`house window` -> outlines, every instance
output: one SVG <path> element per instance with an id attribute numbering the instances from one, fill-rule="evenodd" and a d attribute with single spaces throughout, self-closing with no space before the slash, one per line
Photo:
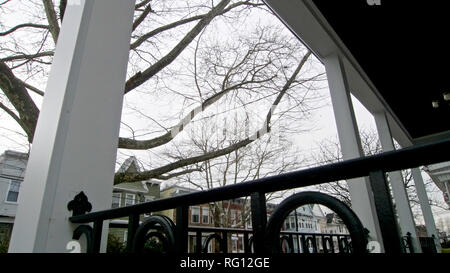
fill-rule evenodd
<path id="1" fill-rule="evenodd" d="M 209 219 L 209 208 L 207 207 L 202 207 L 202 223 L 205 224 L 209 224 L 210 220 Z"/>
<path id="2" fill-rule="evenodd" d="M 243 236 L 237 235 L 232 235 L 231 239 L 232 241 L 232 253 L 243 253 L 244 251 L 243 247 L 244 245 L 243 240 Z"/>
<path id="3" fill-rule="evenodd" d="M 191 210 L 191 222 L 194 223 L 200 223 L 200 207 L 196 206 L 198 207 L 192 207 Z"/>
<path id="4" fill-rule="evenodd" d="M 112 199 L 112 208 L 119 208 L 121 205 L 121 193 L 119 193 L 115 192 L 114 194 L 113 192 Z"/>
<path id="5" fill-rule="evenodd" d="M 125 197 L 125 206 L 130 206 L 135 204 L 135 194 L 126 194 Z"/>
<path id="6" fill-rule="evenodd" d="M 17 203 L 18 199 L 20 185 L 20 181 L 16 180 L 11 180 L 10 183 L 8 192 L 6 201 L 9 202 Z"/>

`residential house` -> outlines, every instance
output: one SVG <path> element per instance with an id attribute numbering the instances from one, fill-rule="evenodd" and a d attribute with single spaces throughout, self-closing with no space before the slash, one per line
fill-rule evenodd
<path id="1" fill-rule="evenodd" d="M 129 206 L 158 199 L 160 198 L 160 187 L 161 181 L 153 179 L 149 180 L 129 183 L 122 183 L 113 186 L 112 201 L 111 208 L 116 208 Z M 115 219 L 110 222 L 110 228 L 109 233 L 117 238 L 121 242 L 126 243 L 128 234 L 127 230 L 128 218 L 123 218 L 121 219 Z M 135 173 L 140 171 L 139 164 L 135 157 L 132 156 L 125 160 L 119 169 L 117 173 Z M 151 213 L 147 214 L 142 214 L 140 220 L 141 222 L 151 215 Z"/>
<path id="2" fill-rule="evenodd" d="M 447 203 L 448 207 L 450 207 L 450 161 L 446 162 L 444 162 L 436 164 L 425 166 L 424 169 L 438 188 L 440 189 L 443 194 L 444 201 Z"/>
<path id="3" fill-rule="evenodd" d="M 25 171 L 28 158 L 28 154 L 7 150 L 0 157 L 0 242 L 9 242 L 17 209 L 20 186 L 24 179 Z"/>
<path id="4" fill-rule="evenodd" d="M 330 214 L 326 214 L 327 223 L 327 227 L 324 233 L 337 234 L 348 234 L 348 231 L 346 227 L 341 218 L 335 213 L 328 213 Z"/>
<path id="5" fill-rule="evenodd" d="M 24 178 L 28 158 L 28 154 L 9 150 L 4 152 L 0 157 L 0 241 L 9 241 L 11 234 L 17 209 L 19 192 L 21 184 Z M 149 180 L 130 183 L 123 183 L 114 186 L 112 196 L 112 208 L 122 207 L 158 199 L 160 195 L 160 185 L 161 181 L 155 180 Z M 127 228 L 124 228 L 128 222 L 128 218 L 123 218 L 110 221 L 110 233 L 118 238 L 121 242 L 126 242 L 127 238 Z M 136 158 L 130 157 L 123 163 L 118 172 L 135 172 L 139 171 L 139 166 Z M 141 216 L 141 222 L 150 215 L 145 214 Z"/>
<path id="6" fill-rule="evenodd" d="M 195 206 L 190 206 L 188 211 L 188 215 L 189 219 L 188 224 L 189 227 L 214 227 L 214 217 L 211 208 L 213 207 L 208 204 L 202 204 Z M 177 196 L 194 192 L 198 191 L 196 190 L 181 186 L 171 186 L 162 190 L 161 189 L 160 197 L 163 199 Z M 190 231 L 188 234 L 188 248 L 191 253 L 195 252 L 197 247 L 196 244 L 196 233 Z M 166 216 L 176 223 L 176 210 L 172 209 L 159 212 L 158 213 Z M 210 244 L 208 247 L 208 252 L 215 252 L 216 249 L 214 244 Z M 211 233 L 202 233 L 202 245 L 207 238 Z"/>
<path id="7" fill-rule="evenodd" d="M 282 227 L 284 231 L 294 231 L 300 233 L 305 236 L 305 239 L 311 237 L 312 239 L 314 234 L 332 234 L 345 235 L 350 234 L 342 220 L 334 213 L 325 214 L 320 205 L 314 204 L 309 204 L 300 207 L 292 211 L 285 220 L 283 227 Z M 304 252 L 303 247 L 300 242 L 300 237 L 294 236 L 293 251 L 296 252 L 300 249 L 301 252 Z M 322 238 L 321 236 L 316 236 L 316 244 L 319 252 L 323 251 Z M 333 238 L 334 244 L 336 251 L 338 246 L 337 242 L 337 238 Z M 287 250 L 286 242 L 283 242 L 283 247 Z M 312 247 L 310 244 L 309 251 L 312 251 Z"/>
<path id="8" fill-rule="evenodd" d="M 215 221 L 214 217 L 214 206 L 211 204 L 202 204 L 194 206 L 190 206 L 188 212 L 189 219 L 188 226 L 191 227 L 223 227 L 252 230 L 249 198 L 238 198 L 231 200 L 223 201 L 221 207 L 224 209 Z M 231 253 L 244 253 L 244 237 L 242 233 L 230 233 L 228 240 L 228 247 Z M 161 198 L 167 198 L 199 191 L 197 190 L 181 186 L 171 186 L 161 191 Z M 196 250 L 196 233 L 192 231 L 189 231 L 188 236 L 188 251 L 193 254 Z M 174 209 L 158 212 L 168 217 L 176 223 L 176 212 Z M 275 204 L 267 203 L 267 218 L 272 213 L 276 206 Z M 212 243 L 208 245 L 208 252 L 218 252 L 216 245 Z M 202 245 L 203 245 L 208 236 L 214 233 L 211 232 L 202 232 Z"/>

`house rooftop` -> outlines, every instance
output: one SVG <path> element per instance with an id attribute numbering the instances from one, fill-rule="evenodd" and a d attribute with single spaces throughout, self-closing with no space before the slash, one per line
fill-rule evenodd
<path id="1" fill-rule="evenodd" d="M 11 150 L 6 150 L 0 157 L 12 157 L 22 159 L 28 159 L 29 154 L 28 153 L 24 153 Z"/>

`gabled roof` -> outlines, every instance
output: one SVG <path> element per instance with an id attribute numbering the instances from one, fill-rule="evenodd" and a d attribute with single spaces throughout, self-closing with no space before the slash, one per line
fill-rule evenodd
<path id="1" fill-rule="evenodd" d="M 333 223 L 341 223 L 343 222 L 339 216 L 335 213 L 329 213 L 327 214 L 326 215 L 327 222 L 328 224 Z"/>
<path id="2" fill-rule="evenodd" d="M 135 173 L 140 172 L 140 169 L 139 164 L 135 156 L 130 156 L 132 157 L 127 158 L 121 166 L 118 171 L 118 173 Z"/>
<path id="3" fill-rule="evenodd" d="M 158 185 L 162 182 L 158 180 L 150 179 L 152 180 L 141 181 L 129 183 L 123 183 L 113 186 L 114 189 L 127 191 L 134 192 L 148 193 L 149 191 L 148 187 L 146 186 L 149 184 L 156 184 Z M 141 171 L 140 166 L 139 168 L 139 163 L 136 158 L 137 157 L 132 156 L 128 158 L 127 158 L 121 166 L 118 171 L 118 173 L 136 173 Z"/>

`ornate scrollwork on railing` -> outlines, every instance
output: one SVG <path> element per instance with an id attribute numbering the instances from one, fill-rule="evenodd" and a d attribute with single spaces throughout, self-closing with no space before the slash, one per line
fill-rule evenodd
<path id="1" fill-rule="evenodd" d="M 351 245 L 348 240 L 346 236 L 342 236 L 338 237 L 338 242 L 339 252 L 342 253 L 350 253 L 352 252 Z"/>
<path id="2" fill-rule="evenodd" d="M 164 251 L 168 253 L 175 253 L 175 225 L 171 219 L 165 216 L 159 215 L 153 215 L 140 225 L 136 231 L 133 241 L 132 248 L 132 252 L 137 253 L 141 253 L 145 251 L 145 244 L 150 238 L 155 237 L 159 239 L 162 242 Z"/>
<path id="3" fill-rule="evenodd" d="M 93 234 L 93 230 L 91 226 L 87 225 L 80 225 L 74 230 L 72 239 L 78 241 L 84 233 L 87 243 L 87 247 L 86 252 L 89 253 L 94 253 L 94 247 Z"/>
<path id="4" fill-rule="evenodd" d="M 280 253 L 280 246 L 279 242 L 280 238 L 280 232 L 282 225 L 289 213 L 298 207 L 309 204 L 318 204 L 323 205 L 334 211 L 343 221 L 349 231 L 352 243 L 353 253 L 366 253 L 367 240 L 364 228 L 358 217 L 356 215 L 347 205 L 335 198 L 325 194 L 317 192 L 302 192 L 293 195 L 281 202 L 272 214 L 267 225 L 266 238 L 266 250 L 273 253 Z"/>
<path id="5" fill-rule="evenodd" d="M 221 251 L 224 252 L 225 244 L 227 244 L 227 242 L 226 238 L 222 238 L 220 235 L 216 234 L 212 234 L 208 236 L 204 242 L 202 248 L 202 252 L 204 253 L 208 253 L 208 247 L 212 239 L 214 239 L 218 241 Z"/>
<path id="6" fill-rule="evenodd" d="M 412 246 L 412 237 L 410 232 L 407 232 L 406 236 L 403 236 L 402 239 L 402 248 L 404 253 L 414 253 L 414 250 Z"/>

